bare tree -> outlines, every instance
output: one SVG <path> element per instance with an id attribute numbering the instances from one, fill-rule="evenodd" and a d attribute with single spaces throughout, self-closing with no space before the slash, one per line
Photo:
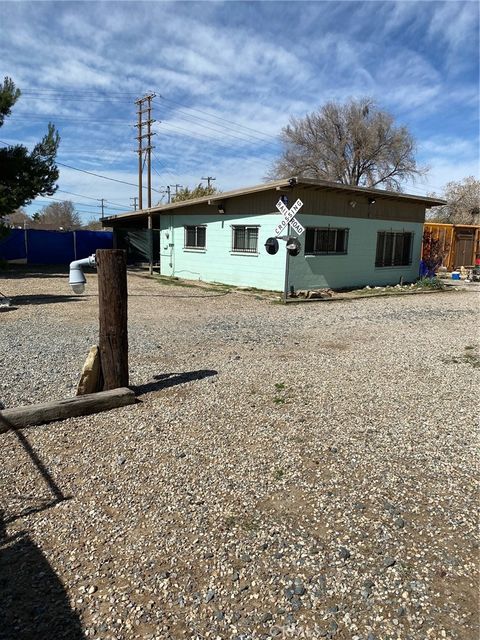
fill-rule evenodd
<path id="1" fill-rule="evenodd" d="M 61 202 L 53 202 L 42 209 L 36 217 L 35 224 L 36 228 L 70 230 L 81 228 L 81 222 L 80 215 L 75 211 L 75 207 L 71 201 L 65 201 Z"/>
<path id="2" fill-rule="evenodd" d="M 15 227 L 28 227 L 32 225 L 32 220 L 28 214 L 26 213 L 24 209 L 20 208 L 5 217 L 5 222 L 9 225 Z"/>
<path id="3" fill-rule="evenodd" d="M 87 230 L 100 230 L 104 229 L 102 223 L 99 219 L 95 217 L 91 217 L 87 223 L 85 224 L 83 228 Z"/>
<path id="4" fill-rule="evenodd" d="M 405 126 L 395 126 L 393 116 L 379 109 L 371 99 L 364 98 L 359 100 L 352 99 L 345 104 L 330 101 L 318 110 L 301 118 L 290 117 L 290 124 L 282 129 L 281 137 L 284 147 L 282 155 L 272 166 L 267 177 L 272 179 L 296 176 L 328 180 L 345 184 L 369 187 L 382 186 L 389 189 L 401 190 L 401 183 L 425 173 L 427 169 L 418 167 L 415 158 L 415 141 Z"/>
<path id="5" fill-rule="evenodd" d="M 468 176 L 461 181 L 452 181 L 446 184 L 443 191 L 442 197 L 447 201 L 446 205 L 432 208 L 428 216 L 429 220 L 446 223 L 461 224 L 480 224 L 480 180 L 476 179 L 472 176 Z"/>

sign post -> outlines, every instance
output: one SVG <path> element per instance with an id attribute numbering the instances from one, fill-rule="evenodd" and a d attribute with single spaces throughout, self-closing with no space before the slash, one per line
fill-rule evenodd
<path id="1" fill-rule="evenodd" d="M 280 198 L 276 205 L 276 207 L 283 216 L 283 220 L 279 223 L 275 229 L 275 235 L 278 237 L 287 227 L 287 237 L 290 236 L 290 226 L 296 231 L 299 236 L 304 233 L 305 229 L 295 217 L 295 216 L 303 205 L 303 202 L 298 198 L 290 210 Z M 288 296 L 289 264 L 290 253 L 287 249 L 286 254 L 285 275 L 284 292 L 283 299 L 285 304 Z"/>

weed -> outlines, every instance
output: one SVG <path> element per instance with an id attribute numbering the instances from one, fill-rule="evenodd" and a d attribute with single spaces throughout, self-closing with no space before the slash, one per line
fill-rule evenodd
<path id="1" fill-rule="evenodd" d="M 478 354 L 472 353 L 468 352 L 470 353 L 466 353 L 463 357 L 464 362 L 469 364 L 475 368 L 480 368 L 480 357 Z"/>
<path id="2" fill-rule="evenodd" d="M 250 517 L 249 519 L 245 519 L 242 525 L 244 529 L 248 532 L 254 532 L 258 530 L 259 528 L 259 524 L 252 519 Z"/>
<path id="3" fill-rule="evenodd" d="M 468 344 L 465 348 L 465 353 L 458 356 L 450 356 L 441 360 L 446 364 L 468 364 L 475 368 L 480 368 L 480 355 L 476 351 L 476 347 Z"/>
<path id="4" fill-rule="evenodd" d="M 218 283 L 214 283 L 207 285 L 200 281 L 191 281 L 183 280 L 175 276 L 169 276 L 155 275 L 154 278 L 161 284 L 186 288 L 193 288 L 202 289 L 202 291 L 213 292 L 223 291 L 227 293 L 231 291 L 232 287 Z"/>
<path id="5" fill-rule="evenodd" d="M 429 278 L 425 277 L 418 280 L 415 284 L 415 288 L 420 289 L 435 289 L 442 290 L 446 288 L 446 286 L 439 278 L 435 277 Z"/>
<path id="6" fill-rule="evenodd" d="M 227 528 L 231 528 L 235 526 L 236 522 L 236 519 L 234 515 L 230 515 L 225 518 L 225 526 L 226 524 Z"/>
<path id="7" fill-rule="evenodd" d="M 274 384 L 277 393 L 276 394 L 273 399 L 273 402 L 278 405 L 283 404 L 287 401 L 285 395 L 280 395 L 282 391 L 285 391 L 285 383 L 281 382 Z"/>
<path id="8" fill-rule="evenodd" d="M 273 475 L 274 479 L 278 481 L 282 479 L 284 476 L 284 470 L 280 468 L 276 468 L 273 473 Z"/>

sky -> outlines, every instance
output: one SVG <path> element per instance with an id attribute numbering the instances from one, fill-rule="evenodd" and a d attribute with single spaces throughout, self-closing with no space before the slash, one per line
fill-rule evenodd
<path id="1" fill-rule="evenodd" d="M 417 163 L 431 167 L 427 176 L 417 183 L 405 185 L 404 191 L 419 195 L 440 194 L 445 183 L 479 173 L 479 5 L 476 1 L 258 2 L 0 2 L 0 55 L 2 76 L 10 76 L 23 93 L 0 131 L 1 144 L 23 143 L 30 148 L 45 134 L 49 120 L 56 125 L 60 133 L 58 190 L 52 198 L 39 197 L 27 208 L 30 215 L 55 199 L 73 201 L 84 222 L 99 217 L 103 197 L 105 216 L 130 210 L 138 193 L 137 117 L 135 100 L 153 91 L 153 135 L 152 170 L 153 204 L 166 201 L 166 185 L 194 186 L 209 175 L 217 179 L 211 183 L 223 191 L 261 183 L 275 158 L 281 154 L 279 134 L 291 116 L 302 117 L 329 101 L 369 96 L 410 130 L 417 142 Z"/>

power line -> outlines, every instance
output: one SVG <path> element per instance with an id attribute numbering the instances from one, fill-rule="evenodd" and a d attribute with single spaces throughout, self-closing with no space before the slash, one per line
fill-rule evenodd
<path id="1" fill-rule="evenodd" d="M 58 192 L 64 193 L 84 198 L 93 200 L 97 201 L 100 199 L 89 196 L 68 191 L 60 189 L 57 189 L 57 193 Z M 109 203 L 117 206 L 123 209 L 126 208 L 130 207 L 131 209 L 131 205 L 125 205 L 108 200 L 105 199 L 105 202 L 109 202 Z M 95 206 L 93 205 L 88 205 L 91 206 Z"/>
<path id="2" fill-rule="evenodd" d="M 176 178 L 172 173 L 168 171 L 168 169 L 167 165 L 160 160 L 156 154 L 154 150 L 152 153 L 154 158 L 158 163 L 165 171 L 166 176 L 171 176 L 169 177 L 176 181 Z M 154 165 L 152 169 L 156 172 L 159 177 L 163 177 L 162 176 L 155 167 Z"/>
<path id="3" fill-rule="evenodd" d="M 86 97 L 91 96 L 95 97 L 99 95 L 98 90 L 66 90 L 42 89 L 37 89 L 35 90 L 22 90 L 21 95 L 40 95 L 44 94 L 49 95 L 58 95 L 59 97 L 72 96 L 81 96 Z M 135 97 L 138 93 L 126 92 L 108 92 L 105 96 L 112 97 Z"/>
<path id="4" fill-rule="evenodd" d="M 98 207 L 100 205 L 96 205 L 88 203 L 70 200 L 67 201 L 80 206 Z M 125 211 L 125 207 L 114 207 L 106 205 L 103 206 L 107 209 L 108 209 L 120 211 Z M 64 202 L 67 200 L 59 198 L 56 198 L 52 196 L 45 196 L 45 198 L 49 198 L 47 199 L 60 202 Z M 98 201 L 103 199 L 94 199 Z M 104 202 L 108 202 L 104 199 L 103 200 Z"/>
<path id="5" fill-rule="evenodd" d="M 186 133 L 190 137 L 201 141 L 206 140 L 215 144 L 216 146 L 225 148 L 231 150 L 231 147 L 217 140 L 211 136 L 197 132 L 193 132 L 183 127 L 166 122 L 164 124 L 169 127 Z M 62 166 L 100 178 L 135 187 L 138 189 L 138 185 L 125 181 L 105 176 L 74 167 L 57 161 L 56 164 Z M 411 191 L 416 192 L 420 195 L 427 196 L 430 188 L 441 192 L 444 188 L 437 185 L 429 185 L 423 189 L 412 186 L 406 187 Z M 0 143 L 6 146 L 11 146 L 12 144 L 0 139 Z M 174 132 L 163 129 L 163 130 L 171 135 L 178 135 Z M 153 191 L 161 194 L 163 192 L 152 188 Z M 164 100 L 168 100 L 171 102 L 176 102 L 165 98 L 159 96 Z M 161 164 L 160 160 L 157 157 L 157 161 Z M 248 142 L 247 140 L 243 140 L 244 142 Z M 220 119 L 225 120 L 225 119 L 218 117 Z M 82 197 L 89 197 L 87 196 L 79 196 Z M 197 111 L 203 112 L 199 110 L 195 109 Z"/>
<path id="6" fill-rule="evenodd" d="M 203 118 L 187 113 L 184 111 L 179 109 L 174 112 L 175 116 L 179 119 L 190 123 L 197 124 L 202 127 L 231 137 L 249 141 L 260 142 L 267 145 L 274 145 L 276 138 L 275 136 L 262 137 L 230 127 L 224 125 L 216 122 L 212 122 Z M 186 115 L 178 115 L 179 113 Z M 232 133 L 226 133 L 228 132 L 234 132 Z"/>
<path id="7" fill-rule="evenodd" d="M 199 117 L 184 111 L 181 109 L 176 109 L 176 113 L 183 113 L 189 118 L 209 123 L 237 133 L 241 135 L 247 135 L 251 138 L 264 141 L 268 139 L 274 140 L 276 137 L 239 123 L 210 113 L 173 100 L 160 95 L 162 100 L 171 104 L 183 106 L 189 110 L 206 115 L 209 119 Z M 19 112 L 16 118 L 23 117 L 42 119 L 49 118 L 57 120 L 69 120 L 75 122 L 95 122 L 124 124 L 129 122 L 127 120 L 115 119 L 105 119 L 94 121 L 90 118 L 76 115 L 64 114 L 42 114 L 26 112 Z M 69 94 L 71 99 L 77 99 L 81 95 L 85 101 L 94 102 L 90 96 L 98 96 L 98 94 L 90 93 L 80 94 L 80 92 L 74 92 Z M 45 93 L 45 97 L 54 97 L 60 99 L 69 98 L 63 93 Z M 231 126 L 220 125 L 218 122 L 212 122 L 212 119 L 221 121 L 226 123 Z M 98 101 L 105 103 L 109 101 L 109 97 L 108 96 Z M 239 130 L 239 128 L 257 135 L 254 135 L 245 133 Z M 34 92 L 24 92 L 24 94 L 30 95 L 34 95 Z M 123 96 L 134 95 L 132 94 L 118 94 Z M 236 128 L 234 130 L 231 125 Z"/>
<path id="8" fill-rule="evenodd" d="M 94 176 L 100 178 L 131 186 L 138 188 L 138 184 L 136 184 L 121 180 L 109 177 L 82 169 L 63 163 L 56 161 L 56 164 L 67 168 L 71 169 Z M 147 187 L 142 187 L 145 189 Z M 155 189 L 151 189 L 155 191 Z M 161 192 L 156 191 L 159 193 Z"/>
<path id="9" fill-rule="evenodd" d="M 98 123 L 113 124 L 126 125 L 130 126 L 129 120 L 117 118 L 109 118 L 95 119 L 88 116 L 65 115 L 57 114 L 41 114 L 25 112 L 20 112 L 15 116 L 15 120 L 38 120 L 43 121 L 48 120 L 57 122 L 58 121 L 69 121 L 73 123 Z"/>
<path id="10" fill-rule="evenodd" d="M 37 200 L 28 205 L 30 207 L 34 206 L 43 208 L 45 207 L 45 203 L 52 204 L 50 201 L 46 200 Z M 99 217 L 97 216 L 99 215 L 95 216 L 95 212 L 91 211 L 87 211 L 79 209 L 75 209 L 75 212 L 80 214 L 91 215 L 89 216 Z"/>
<path id="11" fill-rule="evenodd" d="M 261 139 L 256 136 L 239 131 L 231 130 L 223 126 L 223 130 L 201 123 L 197 125 L 200 126 L 204 129 L 207 129 L 216 133 L 221 134 L 225 137 L 237 139 L 245 143 L 256 144 L 260 142 L 265 146 L 273 148 L 278 146 L 273 142 L 268 142 L 267 140 Z M 179 116 L 179 120 L 184 120 L 189 123 L 198 124 L 184 116 Z M 164 124 L 170 124 L 166 119 Z M 192 118 L 198 118 L 195 116 L 189 116 Z M 217 123 L 209 123 L 215 125 Z M 229 132 L 234 131 L 234 133 Z"/>
<path id="12" fill-rule="evenodd" d="M 189 106 L 184 103 L 178 102 L 160 95 L 159 94 L 160 99 L 175 104 L 186 107 L 192 111 L 195 111 L 216 119 L 221 120 L 227 123 L 253 132 L 270 138 L 275 138 L 275 136 L 271 136 L 260 131 L 256 129 L 252 128 L 222 117 L 214 115 L 205 111 L 195 108 Z"/>

